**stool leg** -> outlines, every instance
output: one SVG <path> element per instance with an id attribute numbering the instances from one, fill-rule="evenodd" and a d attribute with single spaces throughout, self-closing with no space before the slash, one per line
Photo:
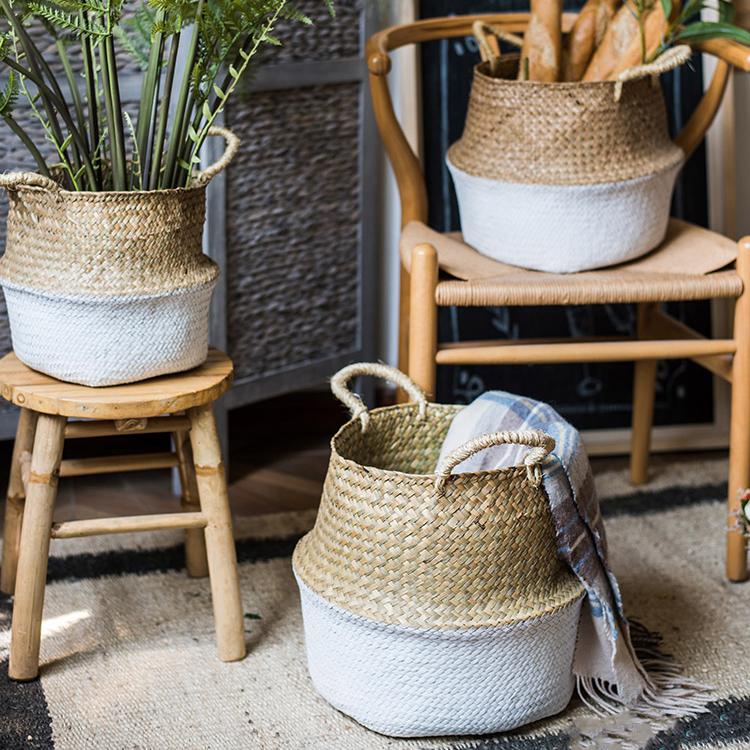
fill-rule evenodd
<path id="1" fill-rule="evenodd" d="M 9 677 L 16 680 L 27 680 L 35 678 L 38 674 L 41 624 L 47 569 L 51 528 L 56 495 L 58 474 L 63 447 L 66 418 L 40 414 L 35 437 L 22 528 L 13 613 L 9 668 Z"/>
<path id="2" fill-rule="evenodd" d="M 219 658 L 223 661 L 232 661 L 242 659 L 246 653 L 243 615 L 235 547 L 226 481 L 217 431 L 211 405 L 192 408 L 188 413 L 191 424 L 190 437 L 194 458 L 201 509 L 207 520 L 205 538 L 217 636 Z"/>
<path id="3" fill-rule="evenodd" d="M 2 567 L 0 567 L 0 591 L 6 594 L 14 594 L 25 494 L 22 478 L 22 455 L 32 451 L 37 419 L 37 413 L 27 409 L 21 409 L 14 443 L 5 510 L 2 559 Z"/>
<path id="4" fill-rule="evenodd" d="M 173 433 L 173 440 L 179 463 L 178 468 L 181 490 L 181 506 L 184 511 L 189 512 L 200 511 L 200 504 L 192 451 L 188 431 L 178 431 Z M 185 556 L 188 575 L 195 578 L 202 578 L 208 576 L 208 566 L 204 532 L 200 529 L 186 529 L 185 534 Z"/>

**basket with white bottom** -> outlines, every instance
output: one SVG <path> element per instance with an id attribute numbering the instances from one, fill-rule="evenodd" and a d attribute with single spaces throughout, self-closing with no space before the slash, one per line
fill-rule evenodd
<path id="1" fill-rule="evenodd" d="M 519 443 L 532 447 L 522 465 L 497 470 L 451 475 L 452 468 L 467 455 L 460 448 L 435 472 L 442 441 L 459 407 L 427 404 L 421 392 L 400 373 L 381 365 L 355 365 L 341 371 L 333 380 L 334 392 L 353 408 L 354 417 L 332 439 L 332 455 L 316 526 L 298 544 L 292 561 L 300 589 L 309 669 L 314 686 L 331 704 L 373 730 L 398 737 L 501 732 L 561 711 L 569 701 L 574 687 L 573 662 L 583 590 L 573 573 L 558 559 L 553 523 L 541 482 L 541 464 L 554 443 L 540 432 L 498 433 L 491 436 L 490 443 Z M 345 387 L 346 380 L 359 374 L 377 374 L 405 386 L 417 403 L 367 411 Z"/>
<path id="2" fill-rule="evenodd" d="M 543 83 L 516 80 L 518 59 L 512 55 L 476 66 L 463 136 L 449 148 L 445 159 L 455 186 L 464 240 L 481 253 L 511 265 L 552 273 L 578 272 L 631 261 L 656 248 L 665 237 L 673 188 L 686 154 L 669 138 L 666 108 L 661 90 L 648 76 L 654 70 L 665 70 L 681 62 L 690 51 L 674 47 L 661 63 L 642 67 L 641 77 L 623 81 Z"/>
<path id="3" fill-rule="evenodd" d="M 224 128 L 213 128 L 210 133 L 227 139 L 227 150 L 217 162 L 196 175 L 190 187 L 144 191 L 77 192 L 64 190 L 51 178 L 33 173 L 0 174 L 0 186 L 7 188 L 9 202 L 6 249 L 0 263 L 0 284 L 4 289 L 15 353 L 26 365 L 62 380 L 93 386 L 121 384 L 190 369 L 204 363 L 208 352 L 209 304 L 219 273 L 217 264 L 203 253 L 206 186 L 212 177 L 228 165 L 238 148 L 239 139 Z"/>

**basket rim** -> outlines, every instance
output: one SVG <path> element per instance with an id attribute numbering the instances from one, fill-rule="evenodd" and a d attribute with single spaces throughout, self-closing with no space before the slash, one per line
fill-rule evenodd
<path id="1" fill-rule="evenodd" d="M 436 472 L 426 473 L 413 473 L 381 468 L 367 464 L 360 463 L 352 459 L 344 457 L 337 449 L 335 444 L 345 430 L 361 425 L 359 418 L 351 418 L 338 429 L 330 441 L 331 460 L 335 459 L 350 467 L 361 469 L 386 477 L 406 477 L 410 479 L 435 481 L 437 477 Z M 468 472 L 460 472 L 460 474 L 451 474 L 451 478 L 460 476 L 468 479 L 497 478 L 520 471 L 527 475 L 527 467 L 523 463 L 499 468 Z M 405 404 L 398 404 L 375 408 L 369 410 L 370 416 L 396 411 L 413 411 L 419 408 L 414 402 Z M 427 402 L 427 414 L 431 408 L 443 409 L 458 412 L 465 407 L 460 404 L 441 404 L 433 402 Z M 549 455 L 554 457 L 554 450 Z M 370 429 L 374 429 L 371 425 Z"/>
<path id="2" fill-rule="evenodd" d="M 614 94 L 614 89 L 619 85 L 626 88 L 631 84 L 644 79 L 636 79 L 621 81 L 614 80 L 596 81 L 555 81 L 549 82 L 526 80 L 521 80 L 514 78 L 505 78 L 489 75 L 486 71 L 489 67 L 489 61 L 483 61 L 473 67 L 473 73 L 494 85 L 509 85 L 519 87 L 546 89 L 557 89 L 561 90 L 568 89 L 583 89 L 600 90 L 612 89 Z M 505 55 L 507 61 L 512 61 L 512 58 L 520 59 L 520 55 Z"/>
<path id="3" fill-rule="evenodd" d="M 130 197 L 135 198 L 142 198 L 147 196 L 160 197 L 177 196 L 199 191 L 205 191 L 209 183 L 197 183 L 186 187 L 168 188 L 160 188 L 152 190 L 133 190 L 79 191 L 70 190 L 60 187 L 54 191 L 44 187 L 33 185 L 20 185 L 10 188 L 4 188 L 9 192 L 23 192 L 46 193 L 53 197 L 58 196 L 70 200 L 86 200 L 94 202 L 105 202 L 113 199 Z"/>

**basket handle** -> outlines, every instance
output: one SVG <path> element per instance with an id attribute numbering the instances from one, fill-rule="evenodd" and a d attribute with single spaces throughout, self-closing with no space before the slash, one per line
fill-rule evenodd
<path id="1" fill-rule="evenodd" d="M 35 172 L 13 172 L 9 173 L 0 174 L 0 186 L 8 190 L 15 190 L 21 187 L 32 187 L 41 188 L 50 191 L 58 192 L 62 189 L 55 180 Z"/>
<path id="2" fill-rule="evenodd" d="M 193 179 L 193 184 L 200 184 L 208 182 L 227 167 L 237 154 L 241 142 L 239 137 L 227 128 L 216 126 L 211 126 L 208 131 L 208 136 L 219 136 L 224 138 L 226 142 L 226 148 L 222 155 L 212 164 L 207 167 L 203 170 L 196 173 Z"/>
<path id="3" fill-rule="evenodd" d="M 687 45 L 678 45 L 668 49 L 652 62 L 627 68 L 616 75 L 615 98 L 616 103 L 620 100 L 624 83 L 630 81 L 648 77 L 656 78 L 662 74 L 677 68 L 689 60 L 692 55 L 692 49 Z"/>
<path id="4" fill-rule="evenodd" d="M 525 456 L 524 460 L 530 481 L 537 485 L 542 481 L 541 464 L 555 447 L 555 440 L 543 432 L 535 430 L 528 431 L 487 433 L 469 441 L 458 447 L 446 456 L 436 472 L 435 488 L 441 495 L 453 469 L 459 464 L 476 453 L 490 447 L 513 444 L 531 446 L 532 450 Z"/>
<path id="5" fill-rule="evenodd" d="M 509 33 L 497 25 L 492 25 L 481 20 L 476 20 L 471 29 L 478 44 L 481 60 L 484 62 L 489 62 L 490 70 L 493 75 L 497 74 L 497 69 L 501 56 L 500 49 L 495 39 L 499 39 L 519 48 L 523 46 L 523 38 L 515 34 Z"/>
<path id="6" fill-rule="evenodd" d="M 356 363 L 340 369 L 331 379 L 331 389 L 333 393 L 342 403 L 348 407 L 353 418 L 359 418 L 363 433 L 368 428 L 370 417 L 369 410 L 358 395 L 351 391 L 347 386 L 349 381 L 355 377 L 367 375 L 379 378 L 393 383 L 402 388 L 418 406 L 419 417 L 423 419 L 426 414 L 427 400 L 423 391 L 407 376 L 396 368 L 380 363 Z"/>

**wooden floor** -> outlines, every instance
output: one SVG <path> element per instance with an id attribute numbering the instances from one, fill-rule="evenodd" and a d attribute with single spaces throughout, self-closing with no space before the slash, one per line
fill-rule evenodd
<path id="1" fill-rule="evenodd" d="M 236 410 L 231 413 L 229 471 L 230 499 L 235 516 L 247 516 L 317 507 L 328 460 L 330 438 L 346 418 L 346 412 L 328 393 L 316 392 L 289 396 Z M 176 509 L 176 499 L 172 492 L 171 471 L 157 471 L 61 479 L 55 518 L 59 521 L 94 517 L 168 512 Z M 121 437 L 91 441 L 67 441 L 65 458 L 126 452 L 137 453 L 168 450 L 167 436 Z M 11 446 L 10 441 L 0 444 L 0 487 L 6 488 Z M 627 457 L 593 459 L 595 472 L 627 466 Z"/>
<path id="2" fill-rule="evenodd" d="M 254 515 L 315 507 L 319 501 L 328 458 L 330 437 L 346 418 L 346 412 L 327 394 L 318 392 L 281 398 L 233 411 L 230 420 L 230 451 L 229 462 L 230 500 L 236 515 Z M 60 481 L 55 517 L 58 521 L 105 516 L 168 512 L 175 509 L 171 471 L 165 470 L 69 478 Z M 168 436 L 149 435 L 145 436 L 126 436 L 92 441 L 76 440 L 67 442 L 64 457 L 138 453 L 169 450 Z M 10 441 L 0 443 L 0 487 L 6 488 L 12 446 Z"/>

